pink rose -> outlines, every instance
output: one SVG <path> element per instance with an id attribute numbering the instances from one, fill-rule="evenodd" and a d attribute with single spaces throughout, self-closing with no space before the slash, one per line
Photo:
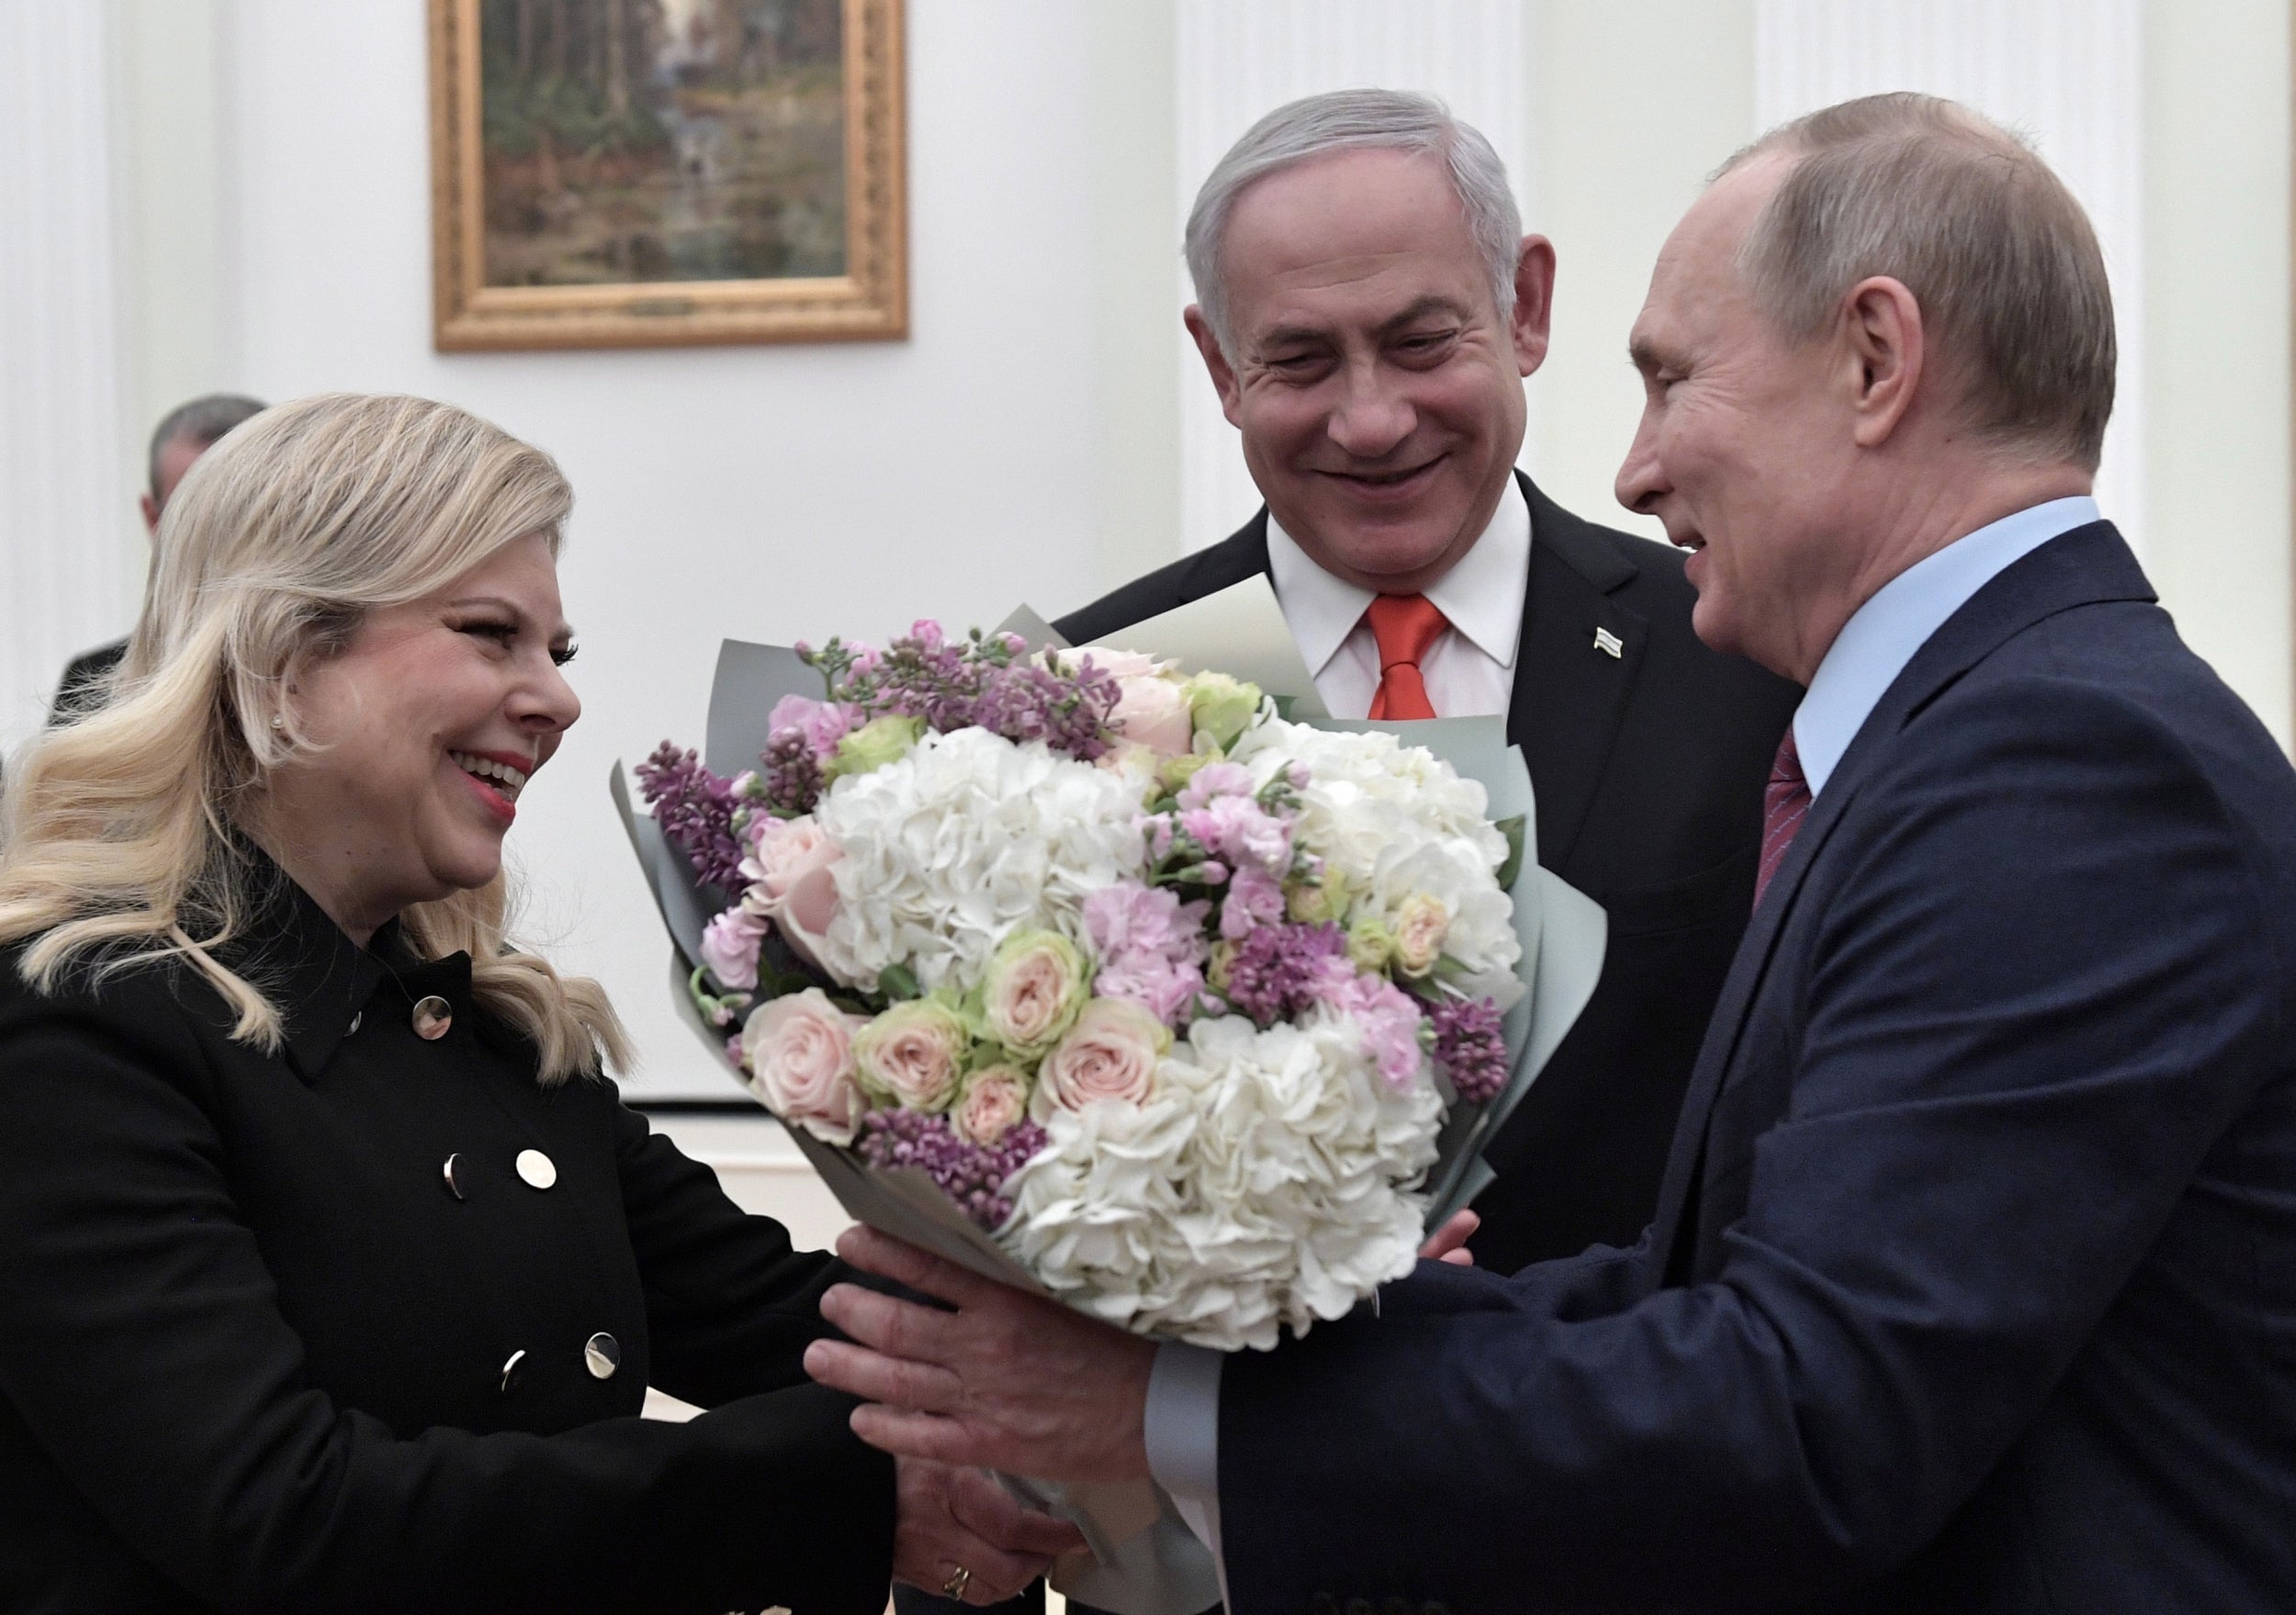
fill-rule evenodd
<path id="1" fill-rule="evenodd" d="M 1052 1103 L 1075 1111 L 1101 1099 L 1142 1104 L 1153 1091 L 1157 1063 L 1171 1045 L 1171 1034 L 1158 1019 L 1142 1006 L 1121 999 L 1096 998 L 1086 1006 L 1071 1033 L 1045 1058 L 1039 1071 L 1040 1090 Z"/>
<path id="2" fill-rule="evenodd" d="M 833 869 L 844 854 L 808 814 L 789 821 L 761 814 L 750 858 L 743 862 L 741 873 L 752 882 L 744 902 L 770 918 L 791 948 L 818 968 L 822 940 L 838 910 L 838 897 Z"/>
<path id="3" fill-rule="evenodd" d="M 1405 901 L 1396 921 L 1394 951 L 1398 967 L 1405 975 L 1419 979 L 1431 973 L 1439 959 L 1451 921 L 1446 906 L 1436 898 L 1419 892 Z"/>
<path id="4" fill-rule="evenodd" d="M 856 1081 L 854 1036 L 863 1018 L 840 1011 L 818 988 L 771 1000 L 751 1013 L 741 1036 L 741 1049 L 755 1092 L 779 1117 L 830 1143 L 850 1146 L 866 1105 Z"/>
<path id="5" fill-rule="evenodd" d="M 992 955 L 984 970 L 973 1030 L 1024 1060 L 1039 1057 L 1067 1031 L 1087 997 L 1089 971 L 1075 946 L 1058 933 L 1041 930 L 1014 932 Z"/>
<path id="6" fill-rule="evenodd" d="M 866 1092 L 912 1110 L 933 1112 L 944 1111 L 954 1099 L 963 1060 L 970 1049 L 971 1037 L 956 1010 L 936 998 L 897 1002 L 860 1028 L 853 1042 L 860 1081 Z"/>
<path id="7" fill-rule="evenodd" d="M 1026 1074 L 1010 1065 L 998 1064 L 984 1068 L 966 1079 L 951 1117 L 952 1127 L 961 1138 L 979 1146 L 995 1146 L 1027 1113 L 1030 1087 Z"/>
<path id="8" fill-rule="evenodd" d="M 1194 735 L 1192 710 L 1184 687 L 1154 673 L 1118 679 L 1120 698 L 1109 719 L 1110 728 L 1128 741 L 1142 746 L 1161 757 L 1179 756 L 1191 750 Z"/>
<path id="9" fill-rule="evenodd" d="M 701 939 L 700 949 L 703 960 L 720 985 L 728 990 L 745 990 L 756 987 L 761 941 L 769 925 L 765 917 L 743 904 L 723 912 L 710 921 Z"/>

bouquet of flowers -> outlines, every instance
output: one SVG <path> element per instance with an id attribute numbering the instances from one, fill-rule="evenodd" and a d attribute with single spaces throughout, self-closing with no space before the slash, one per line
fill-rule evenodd
<path id="1" fill-rule="evenodd" d="M 1380 728 L 1288 722 L 1254 685 L 1131 652 L 1031 645 L 1007 632 L 957 638 L 923 621 L 881 650 L 832 640 L 818 650 L 726 646 L 711 732 L 748 730 L 743 768 L 728 774 L 667 743 L 636 773 L 652 818 L 630 823 L 682 954 L 681 991 L 715 1042 L 861 1218 L 1126 1328 L 1225 1350 L 1271 1347 L 1409 1272 L 1425 1224 L 1480 1188 L 1477 1154 L 1593 987 L 1583 945 L 1537 995 L 1541 907 L 1579 897 L 1525 858 L 1526 813 L 1494 821 L 1486 782 Z M 1484 722 L 1427 728 L 1528 807 L 1521 762 Z"/>

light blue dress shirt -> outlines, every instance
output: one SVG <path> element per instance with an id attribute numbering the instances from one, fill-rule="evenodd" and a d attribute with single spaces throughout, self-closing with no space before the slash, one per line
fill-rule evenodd
<path id="1" fill-rule="evenodd" d="M 1798 754 L 1813 796 L 1821 791 L 1874 708 L 1920 647 L 1988 581 L 2047 541 L 2101 519 L 2094 498 L 2080 496 L 2053 500 L 2023 510 L 1973 532 L 1903 572 L 1871 597 L 1847 622 L 1823 658 L 1793 722 Z M 1143 1430 L 1152 1475 L 1175 1500 L 1192 1529 L 1219 1553 L 1218 1417 L 1221 1353 L 1177 1342 L 1159 1346 L 1147 1395 Z"/>
<path id="2" fill-rule="evenodd" d="M 2054 499 L 2017 512 L 1976 530 L 1909 567 L 1875 592 L 1846 622 L 1819 665 L 1793 721 L 1796 747 L 1813 797 L 1819 794 L 1874 708 L 1922 645 L 1987 582 L 2048 540 L 2101 519 L 2094 498 L 2081 496 Z"/>

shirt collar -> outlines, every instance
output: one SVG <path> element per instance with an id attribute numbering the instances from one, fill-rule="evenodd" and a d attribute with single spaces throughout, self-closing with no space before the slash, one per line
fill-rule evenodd
<path id="1" fill-rule="evenodd" d="M 1822 660 L 1793 720 L 1798 758 L 1813 796 L 1821 791 L 1874 708 L 1922 645 L 1992 578 L 2049 540 L 2101 519 L 2094 498 L 2078 495 L 2030 507 L 1972 532 L 1898 575 L 1865 601 L 1842 628 Z"/>
<path id="2" fill-rule="evenodd" d="M 1501 667 L 1512 667 L 1520 633 L 1533 535 L 1530 510 L 1519 481 L 1512 476 L 1489 524 L 1463 556 L 1425 591 L 1451 625 Z M 1279 605 L 1311 675 L 1319 677 L 1356 626 L 1376 594 L 1323 570 L 1270 513 L 1267 522 L 1269 570 Z"/>

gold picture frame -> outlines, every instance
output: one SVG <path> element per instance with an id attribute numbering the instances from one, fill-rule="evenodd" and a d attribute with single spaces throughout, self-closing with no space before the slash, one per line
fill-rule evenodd
<path id="1" fill-rule="evenodd" d="M 429 0 L 435 347 L 442 352 L 904 339 L 907 332 L 903 0 L 767 0 L 772 17 L 811 18 L 816 56 L 833 28 L 835 68 L 818 60 L 757 79 L 758 39 L 748 38 L 735 69 L 722 70 L 697 116 L 670 59 L 681 49 L 708 49 L 711 20 L 742 22 L 744 0 Z M 537 84 L 608 135 L 562 159 L 551 123 L 523 148 L 512 144 L 529 129 L 486 97 L 527 92 Z M 814 187 L 809 196 L 763 193 L 747 178 L 772 156 L 772 126 L 810 118 L 813 162 L 791 185 Z M 489 207 L 490 172 L 508 193 L 515 163 L 547 174 L 551 188 L 540 203 Z M 594 73 L 612 75 L 590 100 L 564 41 L 579 28 L 607 34 L 611 48 L 591 47 Z M 725 123 L 742 117 L 726 180 L 717 181 L 692 130 L 726 138 Z M 691 217 L 696 199 L 731 223 L 667 226 L 645 210 L 678 205 Z M 490 3 L 496 40 L 514 28 L 518 59 L 497 66 L 484 57 Z M 630 41 L 655 39 L 667 20 L 686 29 L 634 67 Z M 773 233 L 792 211 L 812 230 L 782 230 L 798 247 Z M 754 74 L 729 94 L 722 83 L 732 70 Z M 703 245 L 679 261 L 662 242 Z M 575 168 L 607 176 L 584 191 Z M 528 50 L 539 37 L 546 63 L 537 71 Z M 779 272 L 755 273 L 757 263 L 779 255 Z M 612 196 L 619 222 L 602 221 Z"/>

